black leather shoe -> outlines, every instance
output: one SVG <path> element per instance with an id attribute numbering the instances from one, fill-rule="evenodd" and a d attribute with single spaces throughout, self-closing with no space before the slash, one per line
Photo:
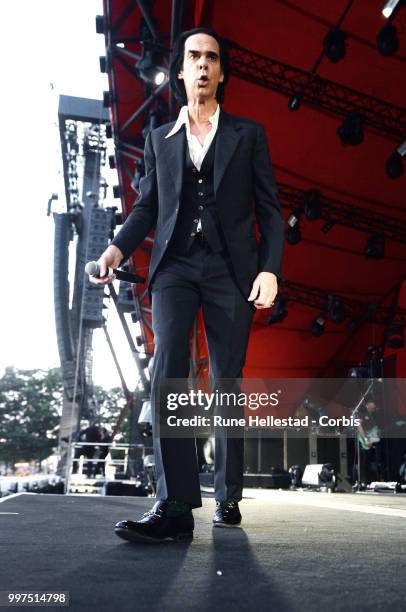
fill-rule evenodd
<path id="1" fill-rule="evenodd" d="M 238 502 L 234 501 L 222 502 L 216 501 L 216 508 L 215 513 L 213 519 L 213 523 L 215 527 L 234 527 L 240 525 L 242 519 L 241 514 L 239 510 Z"/>
<path id="2" fill-rule="evenodd" d="M 118 522 L 115 526 L 115 532 L 117 536 L 125 540 L 136 542 L 146 542 L 148 543 L 161 542 L 168 539 L 172 539 L 178 542 L 187 542 L 193 539 L 194 520 L 192 510 L 180 516 L 172 517 L 167 516 L 168 504 L 164 501 L 157 501 L 151 510 L 143 514 L 139 521 L 126 520 Z"/>

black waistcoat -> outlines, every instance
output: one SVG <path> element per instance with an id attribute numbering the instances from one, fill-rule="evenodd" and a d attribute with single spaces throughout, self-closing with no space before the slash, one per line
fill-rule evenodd
<path id="1" fill-rule="evenodd" d="M 194 166 L 190 157 L 186 134 L 184 132 L 185 144 L 185 150 L 183 176 L 183 182 L 180 200 L 180 205 L 176 224 L 167 251 L 186 254 L 195 239 L 199 220 L 200 218 L 203 233 L 213 252 L 219 252 L 223 250 L 225 245 L 220 224 L 218 217 L 214 191 L 214 166 L 216 134 L 203 160 L 200 171 Z"/>

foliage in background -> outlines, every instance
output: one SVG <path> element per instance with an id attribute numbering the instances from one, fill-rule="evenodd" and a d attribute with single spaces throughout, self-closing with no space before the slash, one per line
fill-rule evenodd
<path id="1" fill-rule="evenodd" d="M 43 460 L 55 451 L 58 445 L 59 423 L 62 410 L 63 394 L 61 375 L 59 368 L 24 370 L 8 367 L 0 379 L 0 461 L 10 466 L 19 461 Z M 122 407 L 125 403 L 121 389 L 117 388 L 107 390 L 96 386 L 95 391 L 100 409 L 100 423 L 112 431 L 116 423 Z M 122 441 L 128 441 L 130 415 L 127 415 L 121 429 L 123 435 L 116 438 Z"/>

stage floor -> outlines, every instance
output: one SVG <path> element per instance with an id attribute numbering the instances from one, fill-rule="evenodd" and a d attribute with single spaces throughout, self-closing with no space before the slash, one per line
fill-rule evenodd
<path id="1" fill-rule="evenodd" d="M 114 535 L 113 525 L 123 518 L 135 519 L 152 506 L 154 500 L 149 498 L 50 495 L 25 493 L 0 499 L 1 553 L 0 590 L 70 591 L 70 610 L 84 612 L 94 607 L 99 612 L 206 610 L 226 612 L 233 610 L 316 611 L 353 611 L 386 610 L 394 612 L 406 610 L 406 495 L 342 494 L 246 489 L 240 507 L 244 518 L 240 529 L 213 529 L 211 523 L 215 500 L 205 495 L 202 507 L 194 511 L 196 525 L 194 541 L 189 544 L 164 543 L 158 545 L 132 544 L 121 540 Z"/>

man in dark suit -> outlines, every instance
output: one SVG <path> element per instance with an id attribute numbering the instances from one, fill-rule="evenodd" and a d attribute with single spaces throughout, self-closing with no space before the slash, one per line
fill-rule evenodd
<path id="1" fill-rule="evenodd" d="M 155 350 L 151 386 L 151 407 L 156 410 L 158 384 L 164 378 L 187 378 L 189 374 L 189 337 L 199 306 L 202 307 L 209 352 L 211 381 L 241 378 L 253 315 L 257 309 L 271 307 L 277 293 L 277 278 L 281 273 L 284 231 L 264 128 L 253 120 L 230 115 L 220 108 L 229 74 L 227 49 L 218 35 L 205 27 L 182 33 L 175 45 L 170 70 L 171 87 L 182 106 L 177 121 L 156 128 L 147 135 L 145 146 L 145 175 L 140 182 L 140 197 L 119 232 L 99 260 L 102 279 L 92 278 L 95 283 L 113 282 L 114 275 L 106 276 L 108 267 L 116 268 L 131 255 L 154 227 L 155 233 L 147 286 L 151 298 Z M 202 506 L 194 438 L 161 438 L 155 424 L 154 449 L 157 478 L 156 505 L 138 521 L 120 521 L 116 526 L 117 536 L 131 541 L 186 540 L 193 538 L 194 521 L 191 509 Z M 222 433 L 215 440 L 215 489 L 216 509 L 213 521 L 215 526 L 235 526 L 242 522 L 238 504 L 242 497 L 244 437 L 230 437 Z M 253 201 L 260 234 L 259 245 L 255 233 Z"/>

